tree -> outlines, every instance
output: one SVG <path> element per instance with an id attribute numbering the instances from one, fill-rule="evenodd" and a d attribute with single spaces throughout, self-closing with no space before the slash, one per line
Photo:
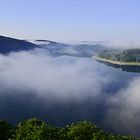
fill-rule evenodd
<path id="1" fill-rule="evenodd" d="M 96 126 L 89 122 L 85 121 L 81 122 L 76 123 L 78 124 L 72 124 L 69 128 L 68 134 L 68 138 L 72 140 L 91 140 L 94 134 L 98 133 L 96 132 L 102 131 L 96 127 Z"/>
<path id="2" fill-rule="evenodd" d="M 34 118 L 26 121 L 24 121 L 18 124 L 17 129 L 16 127 L 15 132 L 13 132 L 12 131 L 13 135 L 12 139 L 10 139 L 9 140 L 134 140 L 134 138 L 127 136 L 119 136 L 108 133 L 103 132 L 103 130 L 98 128 L 93 124 L 89 122 L 85 121 L 76 123 L 76 124 L 73 123 L 62 128 L 54 127 L 52 127 L 48 125 L 44 122 L 38 119 Z M 12 130 L 8 123 L 1 121 L 0 133 L 1 135 L 0 140 L 8 140 L 9 137 L 10 138 L 11 138 L 11 129 Z"/>
<path id="3" fill-rule="evenodd" d="M 34 118 L 32 119 L 30 119 L 26 121 L 24 121 L 20 123 L 19 124 L 16 129 L 15 134 L 13 138 L 15 140 L 47 140 L 45 139 L 45 135 L 47 128 L 47 124 L 44 122 L 38 119 Z"/>
<path id="4" fill-rule="evenodd" d="M 11 137 L 13 132 L 13 128 L 12 125 L 5 121 L 0 121 L 0 140 L 7 140 Z"/>

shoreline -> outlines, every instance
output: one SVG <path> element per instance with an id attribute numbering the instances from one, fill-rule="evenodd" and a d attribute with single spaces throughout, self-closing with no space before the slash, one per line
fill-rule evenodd
<path id="1" fill-rule="evenodd" d="M 111 64 L 113 65 L 126 66 L 140 66 L 140 63 L 136 62 L 127 62 L 115 61 L 103 58 L 97 56 L 93 56 L 93 58 L 97 61 L 98 61 Z"/>

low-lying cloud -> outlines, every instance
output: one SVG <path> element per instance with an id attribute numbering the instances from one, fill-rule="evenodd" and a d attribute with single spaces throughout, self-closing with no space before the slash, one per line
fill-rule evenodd
<path id="1" fill-rule="evenodd" d="M 40 53 L 36 52 L 20 52 L 18 53 L 12 53 L 7 56 L 1 55 L 0 56 L 0 82 L 2 86 L 1 85 L 2 90 L 4 87 L 10 89 L 33 91 L 39 96 L 47 96 L 45 97 L 53 96 L 55 99 L 58 95 L 59 98 L 67 99 L 74 98 L 79 99 L 88 96 L 88 93 L 93 93 L 96 97 L 100 91 L 101 87 L 101 83 L 107 82 L 100 76 L 100 77 L 95 74 L 99 71 L 96 67 L 94 69 L 90 67 L 90 61 L 92 60 L 87 61 L 83 58 L 78 58 L 66 56 L 56 57 L 52 57 L 45 54 Z M 95 85 L 96 89 L 93 88 Z"/>
<path id="2" fill-rule="evenodd" d="M 140 48 L 140 42 L 138 41 L 132 40 L 134 41 L 130 41 L 123 39 L 121 40 L 116 40 L 108 41 L 107 43 L 107 40 L 104 44 L 107 48 L 114 49 L 131 49 Z"/>
<path id="3" fill-rule="evenodd" d="M 108 116 L 108 124 L 110 121 L 110 125 L 116 130 L 116 132 L 122 133 L 123 132 L 131 134 L 138 136 L 140 136 L 139 130 L 140 128 L 140 117 L 139 119 L 140 113 L 140 85 L 140 77 L 136 78 L 130 82 L 128 87 L 119 91 L 115 96 L 110 97 L 109 101 L 108 102 L 110 105 L 110 109 L 109 107 L 107 118 Z M 112 122 L 111 120 L 113 120 L 113 124 Z"/>
<path id="4" fill-rule="evenodd" d="M 113 131 L 125 133 L 131 133 L 135 135 L 140 135 L 136 128 L 140 128 L 139 120 L 140 122 L 139 115 L 140 111 L 139 90 L 140 79 L 138 78 L 138 74 L 128 74 L 127 72 L 123 72 L 118 69 L 106 66 L 95 61 L 91 58 L 63 56 L 54 57 L 50 55 L 44 50 L 33 50 L 35 51 L 25 52 L 11 53 L 8 55 L 0 55 L 0 99 L 1 103 L 0 108 L 2 111 L 0 114 L 0 119 L 6 119 L 10 121 L 17 122 L 17 120 L 24 119 L 30 117 L 38 117 L 42 118 L 59 125 L 64 122 L 64 123 L 68 123 L 74 121 L 86 119 L 95 122 L 101 126 L 105 124 L 105 128 L 113 129 Z"/>

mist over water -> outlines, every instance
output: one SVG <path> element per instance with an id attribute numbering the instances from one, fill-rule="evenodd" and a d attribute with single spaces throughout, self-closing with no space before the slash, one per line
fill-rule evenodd
<path id="1" fill-rule="evenodd" d="M 140 113 L 140 93 L 139 95 L 140 87 L 140 73 L 130 73 L 124 72 L 119 69 L 116 69 L 97 62 L 93 58 L 79 57 L 68 56 L 64 55 L 60 56 L 52 56 L 45 50 L 35 50 L 27 52 L 26 51 L 15 53 L 11 53 L 8 55 L 0 55 L 0 118 L 15 124 L 22 120 L 33 117 L 37 117 L 44 120 L 53 125 L 62 126 L 76 121 L 85 120 L 91 121 L 101 127 L 112 132 L 124 134 L 140 135 L 139 131 L 140 125 L 140 121 L 139 117 Z"/>

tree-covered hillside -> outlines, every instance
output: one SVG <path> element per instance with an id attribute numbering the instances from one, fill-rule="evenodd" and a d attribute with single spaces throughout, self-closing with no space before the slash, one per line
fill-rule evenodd
<path id="1" fill-rule="evenodd" d="M 20 122 L 17 126 L 14 127 L 5 121 L 0 121 L 0 140 L 135 140 L 136 138 L 129 136 L 119 136 L 108 133 L 105 133 L 102 129 L 98 128 L 93 124 L 89 122 L 85 121 L 75 123 L 66 126 L 62 128 L 56 127 L 51 126 L 44 122 L 38 119 L 35 118 Z"/>
<path id="2" fill-rule="evenodd" d="M 121 51 L 115 50 L 107 51 L 109 50 L 107 50 L 98 54 L 99 57 L 111 60 L 125 62 L 140 62 L 140 49 L 129 49 Z"/>

